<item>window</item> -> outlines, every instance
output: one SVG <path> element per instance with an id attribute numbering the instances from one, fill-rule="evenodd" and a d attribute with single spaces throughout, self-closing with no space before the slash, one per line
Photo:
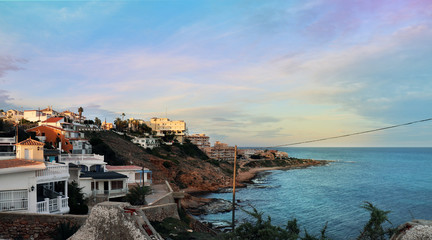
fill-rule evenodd
<path id="1" fill-rule="evenodd" d="M 112 190 L 117 189 L 122 189 L 123 187 L 123 181 L 112 181 L 111 184 L 111 188 Z"/>
<path id="2" fill-rule="evenodd" d="M 96 182 L 91 182 L 91 190 L 96 190 L 94 189 L 99 190 L 99 183 L 98 185 L 99 182 L 94 183 Z M 95 189 L 95 185 L 96 183 L 96 187 Z"/>

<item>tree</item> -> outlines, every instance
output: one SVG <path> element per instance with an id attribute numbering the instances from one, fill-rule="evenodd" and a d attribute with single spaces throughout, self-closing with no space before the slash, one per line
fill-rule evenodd
<path id="1" fill-rule="evenodd" d="M 99 128 L 101 125 L 101 120 L 97 117 L 95 117 L 94 122 Z"/>
<path id="2" fill-rule="evenodd" d="M 151 188 L 148 186 L 143 186 L 135 185 L 135 186 L 130 189 L 129 188 L 129 192 L 125 197 L 126 201 L 133 205 L 145 205 L 146 203 L 145 196 L 150 194 L 151 192 Z"/>
<path id="3" fill-rule="evenodd" d="M 79 116 L 79 120 L 81 124 L 82 112 L 84 111 L 82 107 L 80 107 L 78 108 Z"/>
<path id="4" fill-rule="evenodd" d="M 70 209 L 70 213 L 73 214 L 80 214 L 84 215 L 88 213 L 88 207 L 86 203 L 87 202 L 82 192 L 82 188 L 79 188 L 77 183 L 74 180 L 73 182 L 68 184 L 68 198 L 69 196 L 68 202 Z"/>
<path id="5" fill-rule="evenodd" d="M 386 239 L 385 234 L 391 236 L 394 230 L 394 229 L 390 228 L 384 231 L 382 224 L 386 222 L 391 223 L 388 219 L 387 215 L 391 211 L 384 211 L 377 208 L 370 202 L 365 202 L 362 207 L 370 212 L 370 218 L 364 227 L 363 230 L 357 240 L 382 240 Z"/>

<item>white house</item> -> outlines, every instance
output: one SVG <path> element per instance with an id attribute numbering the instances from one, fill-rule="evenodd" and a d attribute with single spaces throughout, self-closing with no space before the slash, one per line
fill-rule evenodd
<path id="1" fill-rule="evenodd" d="M 0 160 L 0 190 L 0 211 L 18 211 L 36 213 L 69 213 L 67 190 L 67 186 L 69 175 L 68 165 L 52 163 L 45 163 L 43 153 L 43 143 L 30 139 L 28 139 L 16 144 L 16 159 Z"/>
<path id="2" fill-rule="evenodd" d="M 106 172 L 106 163 L 103 155 L 91 154 L 61 154 L 59 157 L 59 162 L 64 163 L 70 166 L 76 166 L 76 168 L 70 167 L 70 173 L 71 177 L 70 181 L 76 181 L 84 194 L 95 202 L 108 201 L 113 198 L 122 197 L 126 195 L 128 191 L 128 176 L 114 172 Z"/>
<path id="3" fill-rule="evenodd" d="M 40 121 L 44 121 L 48 119 L 51 116 L 38 110 L 25 110 L 23 116 L 23 118 L 29 121 L 36 122 Z"/>
<path id="4" fill-rule="evenodd" d="M 119 173 L 113 172 L 81 172 L 79 179 L 79 185 L 82 189 L 83 193 L 88 197 L 94 199 L 96 202 L 109 200 L 115 198 L 122 197 L 126 195 L 128 191 L 127 176 Z"/>
<path id="5" fill-rule="evenodd" d="M 105 170 L 105 165 L 108 164 L 104 161 L 104 157 L 103 155 L 93 154 L 61 154 L 58 161 L 62 163 L 69 164 L 73 164 L 79 166 L 83 172 L 85 171 L 104 172 Z"/>
<path id="6" fill-rule="evenodd" d="M 134 143 L 138 144 L 144 148 L 147 148 L 152 149 L 156 147 L 159 147 L 159 140 L 155 138 L 151 137 L 147 137 L 141 138 L 136 137 L 131 140 Z"/>
<path id="7" fill-rule="evenodd" d="M 144 183 L 145 184 L 151 184 L 152 180 L 152 173 L 149 169 L 138 166 L 133 165 L 121 166 L 116 166 L 106 165 L 106 170 L 110 172 L 115 172 L 126 175 L 128 178 L 127 183 L 130 184 L 142 184 L 143 181 Z"/>

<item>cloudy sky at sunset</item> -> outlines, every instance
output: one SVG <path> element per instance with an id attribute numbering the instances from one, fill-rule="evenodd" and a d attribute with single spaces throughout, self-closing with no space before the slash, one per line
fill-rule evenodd
<path id="1" fill-rule="evenodd" d="M 432 117 L 432 0 L 329 0 L 267 1 L 143 0 L 136 1 L 0 1 L 0 109 L 38 109 L 50 105 L 59 110 L 84 108 L 84 115 L 91 119 L 97 117 L 111 121 L 124 112 L 127 118 L 167 117 L 174 120 L 185 120 L 190 133 L 206 133 L 211 139 L 241 146 L 270 146 L 368 130 Z M 371 134 L 311 144 L 301 146 L 432 146 L 432 121 Z"/>

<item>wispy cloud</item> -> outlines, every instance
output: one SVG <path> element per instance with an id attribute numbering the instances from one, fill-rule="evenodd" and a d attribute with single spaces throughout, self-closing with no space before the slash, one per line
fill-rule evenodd
<path id="1" fill-rule="evenodd" d="M 27 60 L 22 58 L 18 58 L 9 56 L 0 56 L 0 78 L 1 78 L 9 71 L 16 71 L 24 69 L 19 65 L 21 65 L 27 63 Z"/>

